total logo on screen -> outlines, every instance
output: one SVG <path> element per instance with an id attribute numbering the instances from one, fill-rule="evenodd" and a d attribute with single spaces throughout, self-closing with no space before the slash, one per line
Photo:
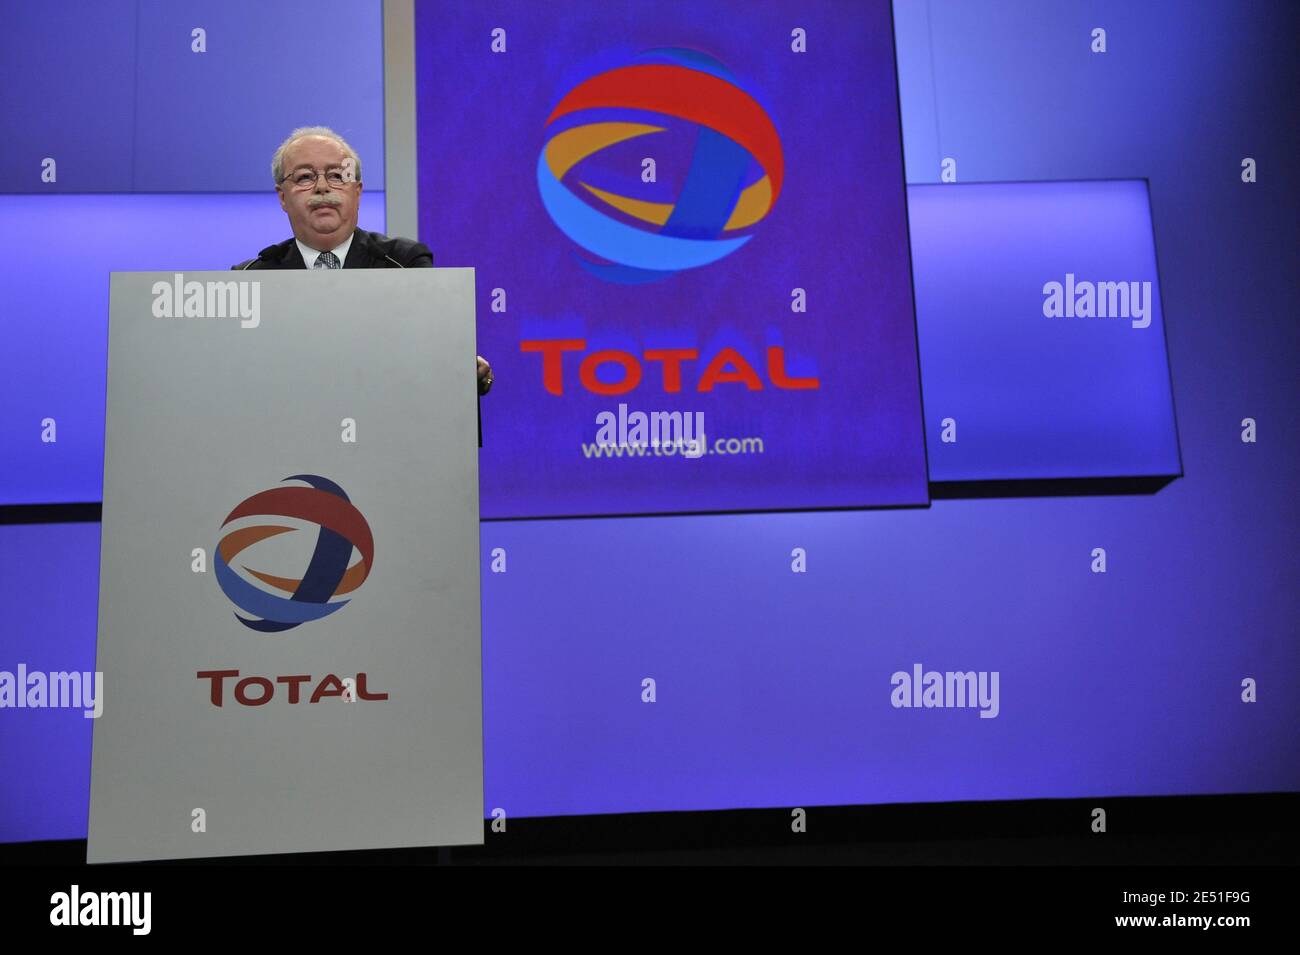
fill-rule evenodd
<path id="1" fill-rule="evenodd" d="M 765 219 L 780 195 L 784 172 L 782 148 L 775 126 L 761 105 L 741 87 L 722 63 L 698 51 L 672 48 L 646 52 L 634 63 L 591 76 L 566 93 L 545 122 L 551 133 L 537 161 L 537 179 L 543 205 L 559 230 L 601 262 L 578 257 L 584 268 L 602 279 L 622 284 L 639 284 L 663 279 L 683 270 L 708 266 L 734 253 L 754 236 L 741 232 Z M 622 142 L 666 131 L 665 126 L 645 121 L 647 112 L 698 126 L 697 136 L 683 184 L 672 202 L 654 201 L 591 184 L 575 172 L 573 184 L 584 195 L 636 222 L 635 226 L 586 201 L 564 184 L 565 177 L 586 159 Z M 761 173 L 751 182 L 745 182 L 755 162 Z"/>
<path id="2" fill-rule="evenodd" d="M 236 607 L 235 618 L 248 629 L 264 632 L 281 632 L 337 612 L 351 601 L 335 599 L 358 589 L 368 577 L 374 560 L 374 538 L 365 518 L 338 484 L 319 475 L 299 474 L 284 479 L 309 485 L 278 487 L 256 493 L 237 505 L 222 522 L 223 534 L 213 554 L 215 576 L 224 594 Z M 231 565 L 250 546 L 278 535 L 313 532 L 317 535 L 310 558 L 298 576 L 240 565 L 243 575 Z M 314 532 L 275 521 L 277 516 L 315 525 Z M 267 520 L 252 525 L 243 519 L 256 516 Z M 360 553 L 360 560 L 349 566 L 354 548 Z"/>

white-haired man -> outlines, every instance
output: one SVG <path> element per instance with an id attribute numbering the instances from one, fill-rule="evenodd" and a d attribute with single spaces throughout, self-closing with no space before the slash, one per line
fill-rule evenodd
<path id="1" fill-rule="evenodd" d="M 272 171 L 281 207 L 287 214 L 294 237 L 261 250 L 256 257 L 232 267 L 237 270 L 279 269 L 432 268 L 433 255 L 426 245 L 410 239 L 387 236 L 357 228 L 362 182 L 360 156 L 341 136 L 325 126 L 297 128 L 276 150 L 272 159 Z M 478 392 L 485 395 L 494 383 L 490 365 L 479 355 L 477 359 Z"/>

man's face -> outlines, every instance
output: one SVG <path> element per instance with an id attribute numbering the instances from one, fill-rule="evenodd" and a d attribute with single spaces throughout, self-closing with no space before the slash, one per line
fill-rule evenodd
<path id="1" fill-rule="evenodd" d="M 362 184 L 356 177 L 354 163 L 338 143 L 326 137 L 308 136 L 297 140 L 286 149 L 283 158 L 283 174 L 286 178 L 276 187 L 280 202 L 290 221 L 295 237 L 312 248 L 322 251 L 331 250 L 346 240 L 356 228 Z M 306 173 L 317 173 L 316 180 L 308 185 Z M 344 182 L 338 181 L 340 171 Z"/>

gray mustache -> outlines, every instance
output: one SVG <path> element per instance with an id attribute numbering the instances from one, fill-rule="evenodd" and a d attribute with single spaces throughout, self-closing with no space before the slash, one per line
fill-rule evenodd
<path id="1" fill-rule="evenodd" d="M 342 200 L 339 196 L 331 194 L 321 194 L 312 196 L 308 202 L 309 208 L 314 208 L 325 205 L 332 206 L 341 206 Z"/>

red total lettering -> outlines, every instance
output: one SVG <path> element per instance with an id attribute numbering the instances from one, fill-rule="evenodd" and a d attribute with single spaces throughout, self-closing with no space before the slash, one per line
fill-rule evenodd
<path id="1" fill-rule="evenodd" d="M 784 352 L 782 346 L 769 346 L 767 350 L 768 366 L 768 375 L 773 384 L 778 388 L 791 390 L 804 389 L 817 389 L 821 386 L 818 378 L 788 378 L 785 371 Z"/>
<path id="2" fill-rule="evenodd" d="M 579 383 L 590 393 L 607 396 L 622 395 L 634 390 L 643 382 L 643 368 L 637 356 L 622 350 L 606 349 L 587 354 L 579 366 Z M 764 390 L 764 382 L 756 370 L 736 348 L 724 347 L 711 357 L 694 386 L 697 392 L 711 392 L 718 384 L 742 384 L 749 391 Z M 563 357 L 564 352 L 583 352 L 586 348 L 586 339 L 521 340 L 520 351 L 542 355 L 542 385 L 547 393 L 559 396 L 564 394 Z M 699 350 L 691 348 L 657 348 L 644 350 L 640 360 L 660 363 L 662 368 L 662 388 L 665 393 L 679 393 L 684 389 L 683 365 L 700 358 Z M 818 377 L 792 377 L 786 372 L 784 348 L 778 345 L 766 347 L 766 373 L 771 386 L 781 390 L 811 390 L 821 388 Z M 617 364 L 623 368 L 623 377 L 613 383 L 600 381 L 596 371 L 605 364 Z"/>
<path id="3" fill-rule="evenodd" d="M 289 688 L 288 693 L 288 702 L 291 704 L 298 704 L 301 684 L 306 682 L 311 679 L 310 675 L 292 675 L 290 676 L 278 676 L 275 682 L 287 684 Z"/>
<path id="4" fill-rule="evenodd" d="M 607 395 L 622 395 L 632 390 L 640 383 L 642 376 L 641 366 L 634 356 L 622 351 L 610 349 L 594 352 L 582 361 L 579 372 L 581 382 L 586 389 L 594 394 Z M 607 363 L 617 363 L 625 370 L 621 381 L 613 383 L 602 382 L 596 376 L 597 367 Z"/>
<path id="5" fill-rule="evenodd" d="M 687 360 L 694 360 L 698 358 L 698 349 L 651 349 L 644 352 L 645 361 L 661 361 L 663 365 L 663 388 L 666 393 L 677 393 L 682 390 L 681 363 Z"/>
<path id="6" fill-rule="evenodd" d="M 562 355 L 564 351 L 584 351 L 587 343 L 582 339 L 556 339 L 554 340 L 525 340 L 521 342 L 521 352 L 541 352 L 543 361 L 543 385 L 546 391 L 555 395 L 561 395 L 563 391 L 562 366 Z"/>
<path id="7" fill-rule="evenodd" d="M 211 679 L 210 702 L 217 707 L 223 706 L 222 695 L 222 687 L 224 679 L 228 677 L 236 677 L 240 674 L 237 670 L 224 670 L 198 671 L 197 675 L 198 679 Z"/>
<path id="8" fill-rule="evenodd" d="M 261 677 L 251 676 L 239 681 L 235 686 L 234 695 L 237 701 L 242 705 L 257 706 L 267 703 L 271 698 L 274 692 L 274 687 L 271 681 Z M 246 688 L 250 685 L 256 685 L 262 689 L 261 697 L 255 699 L 248 696 Z"/>
<path id="9" fill-rule="evenodd" d="M 761 390 L 763 386 L 757 374 L 741 354 L 730 347 L 722 349 L 715 355 L 703 372 L 697 390 L 701 392 L 710 392 L 716 383 L 742 382 L 751 390 Z M 733 370 L 725 370 L 727 366 L 731 366 Z"/>
<path id="10" fill-rule="evenodd" d="M 367 676 L 366 672 L 358 672 L 356 679 L 356 689 L 358 698 L 365 700 L 388 700 L 388 693 L 376 693 L 372 694 L 368 693 L 366 684 Z"/>
<path id="11" fill-rule="evenodd" d="M 345 687 L 341 680 L 333 674 L 329 674 L 319 683 L 310 700 L 313 704 L 325 697 L 342 697 L 345 693 Z"/>
<path id="12" fill-rule="evenodd" d="M 313 679 L 310 675 L 275 676 L 273 684 L 271 679 L 258 676 L 250 676 L 238 681 L 234 688 L 234 698 L 240 704 L 246 706 L 260 706 L 270 701 L 274 695 L 275 683 L 286 685 L 288 689 L 288 704 L 299 704 L 302 686 Z M 223 691 L 226 678 L 238 678 L 240 671 L 236 669 L 197 671 L 197 677 L 201 680 L 206 679 L 210 681 L 210 701 L 216 708 L 224 705 Z M 335 674 L 329 674 L 318 683 L 308 702 L 315 703 L 326 697 L 343 697 L 346 691 L 344 683 Z M 385 692 L 368 692 L 366 672 L 358 672 L 356 679 L 356 697 L 363 700 L 387 700 L 390 695 Z M 252 687 L 257 687 L 257 693 L 249 693 Z"/>

